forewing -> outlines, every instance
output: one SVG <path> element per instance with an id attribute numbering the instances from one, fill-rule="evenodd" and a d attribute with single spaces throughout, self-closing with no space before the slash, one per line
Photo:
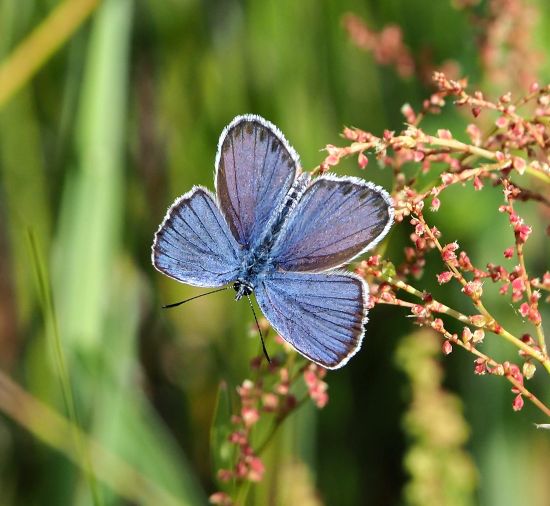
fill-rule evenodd
<path id="1" fill-rule="evenodd" d="M 278 333 L 300 353 L 321 366 L 331 369 L 341 368 L 361 347 L 367 315 L 368 287 L 362 279 L 350 273 L 341 272 L 331 273 L 292 273 L 274 272 L 258 283 L 255 293 L 259 305 L 267 319 Z"/>
<path id="2" fill-rule="evenodd" d="M 314 180 L 303 194 L 282 231 L 273 250 L 272 255 L 277 266 L 285 270 L 300 271 L 321 271 L 340 266 L 377 244 L 387 233 L 393 221 L 393 209 L 391 199 L 385 190 L 371 183 L 356 178 L 325 175 Z"/>
<path id="3" fill-rule="evenodd" d="M 298 172 L 299 158 L 277 127 L 261 117 L 254 115 L 237 116 L 223 131 L 220 138 L 216 160 L 216 190 L 221 209 L 237 241 L 246 248 L 254 246 L 265 230 L 268 222 L 288 192 Z"/>
<path id="4" fill-rule="evenodd" d="M 177 199 L 169 209 L 163 222 L 156 233 L 152 249 L 152 263 L 159 271 L 175 279 L 195 286 L 214 287 L 223 286 L 236 278 L 241 256 L 241 248 L 234 239 L 211 193 L 206 188 L 196 187 L 188 193 Z"/>

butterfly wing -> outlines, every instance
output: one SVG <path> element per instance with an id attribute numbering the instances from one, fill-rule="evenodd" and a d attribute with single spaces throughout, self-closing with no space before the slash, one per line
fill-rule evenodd
<path id="1" fill-rule="evenodd" d="M 242 250 L 233 237 L 211 193 L 206 188 L 196 187 L 189 192 L 176 200 L 168 210 L 165 218 L 155 235 L 152 251 L 152 262 L 156 269 L 172 278 L 195 286 L 210 287 L 222 286 L 235 279 L 240 263 Z"/>
<path id="2" fill-rule="evenodd" d="M 367 318 L 368 287 L 362 279 L 349 272 L 318 273 L 272 272 L 259 282 L 255 290 L 256 299 L 264 314 L 276 331 L 299 352 L 317 364 L 330 369 L 335 369 L 344 365 L 360 348 Z"/>
<path id="3" fill-rule="evenodd" d="M 315 179 L 306 190 L 290 216 L 275 245 L 272 254 L 279 269 L 294 271 L 321 271 L 340 266 L 374 246 L 386 235 L 393 221 L 393 209 L 391 199 L 385 190 L 371 183 L 355 178 L 326 175 Z"/>
<path id="4" fill-rule="evenodd" d="M 290 189 L 298 173 L 299 157 L 276 126 L 258 116 L 254 115 L 237 116 L 223 131 L 220 138 L 216 160 L 216 173 L 215 178 L 218 201 L 233 234 L 242 246 L 249 248 L 255 245 L 266 229 L 268 222 Z"/>

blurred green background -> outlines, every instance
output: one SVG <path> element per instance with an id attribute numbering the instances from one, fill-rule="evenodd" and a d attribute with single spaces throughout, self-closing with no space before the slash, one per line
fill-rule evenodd
<path id="1" fill-rule="evenodd" d="M 24 84 L 0 105 L 0 408 L 0 505 L 85 504 L 100 504 L 205 504 L 217 487 L 210 457 L 209 436 L 220 379 L 233 387 L 249 375 L 249 360 L 258 350 L 257 335 L 249 332 L 251 316 L 246 303 L 235 304 L 230 293 L 219 293 L 167 312 L 161 305 L 201 293 L 158 274 L 149 263 L 152 238 L 169 204 L 196 183 L 212 187 L 216 142 L 223 127 L 237 114 L 256 112 L 278 125 L 299 153 L 307 171 L 323 161 L 325 144 L 344 144 L 338 135 L 346 124 L 376 133 L 402 127 L 401 105 L 409 101 L 416 109 L 431 91 L 425 80 L 414 76 L 404 78 L 352 44 L 341 21 L 346 12 L 356 13 L 376 32 L 391 22 L 399 25 L 416 62 L 436 67 L 451 59 L 471 82 L 498 96 L 517 82 L 496 83 L 480 59 L 478 44 L 483 35 L 472 16 L 490 16 L 492 2 L 480 2 L 465 11 L 446 1 L 216 0 L 107 0 L 101 2 L 74 0 L 86 22 L 79 26 L 77 10 L 62 12 L 60 24 L 42 33 L 38 50 L 70 26 L 77 28 Z M 550 501 L 550 439 L 531 425 L 543 416 L 530 406 L 513 415 L 508 384 L 495 377 L 473 377 L 473 358 L 457 351 L 440 362 L 438 341 L 416 335 L 410 320 L 397 308 L 377 307 L 372 311 L 364 349 L 342 370 L 328 375 L 330 402 L 322 412 L 308 405 L 287 422 L 277 441 L 278 454 L 266 454 L 267 477 L 249 496 L 249 504 L 360 504 L 547 505 Z M 443 197 L 442 211 L 433 218 L 449 242 L 456 239 L 480 265 L 500 259 L 512 240 L 505 218 L 494 212 L 502 196 L 488 188 L 482 199 L 470 189 Z M 6 59 L 62 2 L 51 0 L 0 0 L 0 61 Z M 547 83 L 550 10 L 546 1 L 509 1 L 534 21 L 526 36 L 539 60 L 532 73 Z M 87 452 L 82 450 L 84 437 L 69 430 L 45 405 L 74 420 L 76 415 L 85 432 L 118 459 L 91 454 L 100 479 L 86 478 Z M 361 176 L 390 188 L 392 175 L 371 163 L 363 174 L 351 159 L 336 167 L 339 173 Z M 540 230 L 529 244 L 530 267 L 541 273 L 548 268 L 548 242 Z M 449 128 L 462 137 L 467 120 L 451 109 L 427 122 L 428 128 Z M 387 256 L 398 262 L 409 231 L 403 226 L 393 232 Z M 417 286 L 435 290 L 446 302 L 463 306 L 461 297 L 433 286 L 436 265 Z M 512 311 L 506 301 L 493 297 L 496 312 L 504 318 Z M 521 211 L 534 226 L 541 222 L 535 206 Z M 511 350 L 488 343 L 495 356 L 507 357 Z M 22 69 L 0 77 L 1 88 Z M 473 206 L 481 211 L 465 220 L 464 211 Z"/>

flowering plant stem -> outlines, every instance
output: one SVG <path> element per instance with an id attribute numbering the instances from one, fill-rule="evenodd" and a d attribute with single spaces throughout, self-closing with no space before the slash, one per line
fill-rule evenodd
<path id="1" fill-rule="evenodd" d="M 517 214 L 514 204 L 519 200 L 550 207 L 547 190 L 550 183 L 550 158 L 547 147 L 550 123 L 550 86 L 532 85 L 528 94 L 513 101 L 510 93 L 504 94 L 496 101 L 487 100 L 480 91 L 469 94 L 465 80 L 451 80 L 437 71 L 433 76 L 437 89 L 424 103 L 420 112 L 416 112 L 407 103 L 402 109 L 407 125 L 401 133 L 386 131 L 381 137 L 354 127 L 344 129 L 343 136 L 350 144 L 342 147 L 327 146 L 328 157 L 314 171 L 321 174 L 347 157 L 356 156 L 360 168 L 365 169 L 369 161 L 365 153 L 372 151 L 381 165 L 392 169 L 396 221 L 398 225 L 408 220 L 413 228 L 410 238 L 412 245 L 405 247 L 405 259 L 398 267 L 376 255 L 357 265 L 356 272 L 371 281 L 371 305 L 379 303 L 406 307 L 420 326 L 427 326 L 439 332 L 443 338 L 443 352 L 448 355 L 455 344 L 476 356 L 474 372 L 478 374 L 494 374 L 506 377 L 513 387 L 513 410 L 521 410 L 524 396 L 546 415 L 550 416 L 549 408 L 525 386 L 524 381 L 535 375 L 537 362 L 550 374 L 550 362 L 539 304 L 542 291 L 550 292 L 550 271 L 534 278 L 529 275 L 524 246 L 534 229 Z M 506 259 L 518 258 L 512 270 L 491 262 L 484 268 L 477 267 L 456 241 L 445 245 L 441 240 L 442 232 L 427 223 L 424 211 L 426 200 L 431 199 L 431 212 L 437 212 L 441 205 L 440 196 L 451 186 L 473 184 L 474 191 L 481 191 L 487 181 L 502 191 L 505 203 L 497 210 L 507 215 L 514 235 L 513 246 L 503 251 Z M 475 119 L 484 111 L 498 116 L 484 134 L 476 123 L 469 124 L 466 131 L 471 140 L 470 144 L 455 138 L 449 130 L 439 129 L 436 135 L 423 131 L 419 124 L 428 114 L 440 112 L 449 97 L 453 97 L 455 107 L 469 107 Z M 430 251 L 437 251 L 445 270 L 436 276 L 440 285 L 452 282 L 448 287 L 458 286 L 474 307 L 476 313 L 469 315 L 434 299 L 428 288 L 418 289 L 410 279 L 420 280 Z M 517 313 L 522 319 L 522 335 L 518 335 L 506 328 L 493 311 L 489 310 L 483 297 L 483 282 L 489 280 L 500 286 L 499 293 L 504 296 L 511 292 L 512 303 L 518 304 Z M 486 332 L 490 332 L 514 346 L 523 362 L 521 367 L 509 360 L 501 363 L 479 350 Z M 439 316 L 452 318 L 464 325 L 461 337 L 445 328 L 445 324 Z M 412 296 L 418 301 L 412 302 L 397 297 L 399 290 Z M 517 109 L 529 106 L 534 109 L 527 114 L 520 114 Z M 427 184 L 424 176 L 435 173 L 437 177 Z M 532 325 L 535 330 L 532 338 L 525 325 Z M 411 177 L 409 167 L 415 165 L 416 169 Z M 517 180 L 528 179 L 520 186 Z"/>

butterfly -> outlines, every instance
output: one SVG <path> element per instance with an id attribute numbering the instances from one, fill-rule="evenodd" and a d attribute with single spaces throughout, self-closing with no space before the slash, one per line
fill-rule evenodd
<path id="1" fill-rule="evenodd" d="M 278 128 L 260 116 L 247 114 L 235 118 L 221 133 L 215 163 L 215 196 L 203 186 L 195 186 L 173 203 L 155 235 L 152 251 L 152 263 L 157 270 L 176 280 L 193 286 L 219 288 L 232 283 L 237 299 L 254 294 L 258 304 L 266 318 L 279 335 L 301 354 L 325 368 L 335 369 L 344 365 L 360 349 L 367 319 L 369 287 L 361 277 L 338 268 L 375 246 L 388 232 L 393 222 L 392 200 L 384 189 L 362 179 L 325 174 L 315 178 L 301 171 L 299 157 Z"/>

